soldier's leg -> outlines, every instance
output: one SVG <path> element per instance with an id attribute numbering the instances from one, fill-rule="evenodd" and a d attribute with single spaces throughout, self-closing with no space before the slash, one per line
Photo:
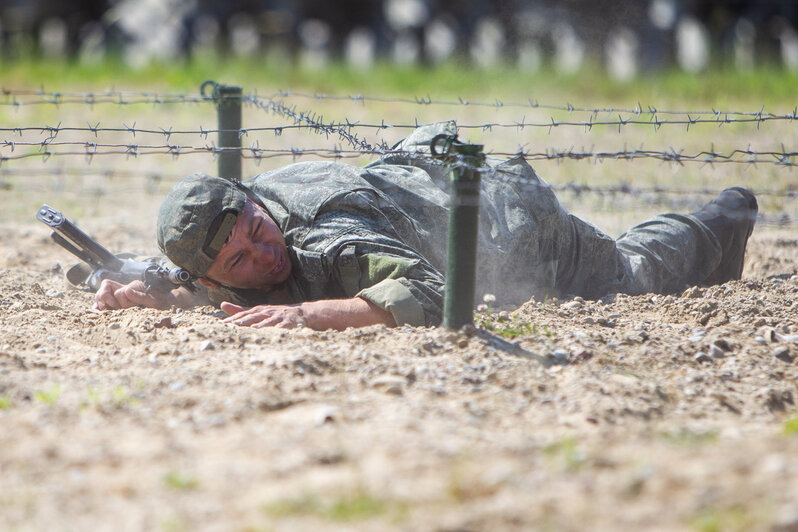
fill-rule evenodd
<path id="1" fill-rule="evenodd" d="M 570 225 L 564 233 L 564 245 L 560 251 L 560 262 L 567 266 L 558 271 L 558 290 L 587 297 L 599 297 L 607 293 L 620 292 L 633 294 L 675 292 L 699 283 L 714 284 L 740 278 L 746 243 L 753 229 L 757 212 L 756 200 L 751 192 L 738 188 L 732 188 L 725 191 L 698 211 L 689 215 L 667 214 L 657 216 L 633 228 L 614 241 L 586 222 L 569 215 Z"/>

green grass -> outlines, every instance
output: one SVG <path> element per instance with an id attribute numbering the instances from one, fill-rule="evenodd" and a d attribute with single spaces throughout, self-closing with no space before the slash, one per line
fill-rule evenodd
<path id="1" fill-rule="evenodd" d="M 394 521 L 400 520 L 406 511 L 405 505 L 394 501 L 390 501 L 372 496 L 364 491 L 359 490 L 353 493 L 326 499 L 313 495 L 305 495 L 298 498 L 284 499 L 266 504 L 263 508 L 266 513 L 274 517 L 299 516 L 313 516 L 334 521 L 343 522 L 357 521 L 379 517 L 384 517 Z"/>
<path id="2" fill-rule="evenodd" d="M 555 337 L 556 333 L 547 325 L 541 326 L 536 325 L 514 314 L 505 317 L 496 313 L 489 312 L 485 314 L 477 314 L 476 319 L 476 325 L 504 338 L 513 339 L 520 337 L 524 337 L 538 339 L 550 339 Z"/>
<path id="3" fill-rule="evenodd" d="M 57 384 L 52 387 L 46 390 L 37 390 L 34 394 L 34 398 L 38 401 L 43 403 L 49 406 L 54 406 L 57 402 L 60 396 L 61 388 L 59 384 Z"/>
<path id="4" fill-rule="evenodd" d="M 164 485 L 169 488 L 176 491 L 186 491 L 193 490 L 199 487 L 200 484 L 198 479 L 194 475 L 179 471 L 169 471 L 163 478 Z"/>
<path id="5" fill-rule="evenodd" d="M 12 404 L 12 400 L 8 397 L 4 395 L 0 395 L 0 410 L 6 410 L 11 408 Z"/>
<path id="6" fill-rule="evenodd" d="M 685 429 L 680 429 L 680 430 L 661 433 L 661 437 L 665 440 L 676 445 L 690 447 L 716 442 L 718 436 L 717 431 L 711 430 L 698 432 Z"/>
<path id="7" fill-rule="evenodd" d="M 697 532 L 708 532 L 745 531 L 750 530 L 756 526 L 762 524 L 761 520 L 762 516 L 758 515 L 749 508 L 738 505 L 726 507 L 709 509 L 702 512 L 692 518 L 689 524 L 691 529 Z"/>
<path id="8" fill-rule="evenodd" d="M 572 437 L 566 437 L 543 447 L 543 453 L 546 457 L 549 464 L 555 470 L 567 472 L 575 472 L 582 468 L 586 462 L 586 457 L 578 447 L 576 440 Z"/>
<path id="9" fill-rule="evenodd" d="M 783 434 L 787 436 L 798 436 L 798 413 L 786 421 L 783 426 Z"/>
<path id="10" fill-rule="evenodd" d="M 571 103 L 614 101 L 662 105 L 680 101 L 709 102 L 719 107 L 742 104 L 761 105 L 794 105 L 798 91 L 798 74 L 766 66 L 747 72 L 719 68 L 698 75 L 672 70 L 650 73 L 631 82 L 615 82 L 594 66 L 587 65 L 574 75 L 562 75 L 545 68 L 533 73 L 523 72 L 513 66 L 499 64 L 489 68 L 478 68 L 453 61 L 437 66 L 397 66 L 387 62 L 378 62 L 366 71 L 334 62 L 323 68 L 304 68 L 285 58 L 267 55 L 259 59 L 240 59 L 212 56 L 168 63 L 154 62 L 142 68 L 132 68 L 112 55 L 97 63 L 82 63 L 76 60 L 41 60 L 31 56 L 0 62 L 3 73 L 2 85 L 7 88 L 43 88 L 57 91 L 80 88 L 98 91 L 113 87 L 119 89 L 137 87 L 144 89 L 196 92 L 203 81 L 209 79 L 229 84 L 239 84 L 249 91 L 258 88 L 291 88 L 334 93 L 388 96 L 439 96 L 488 97 L 498 94 L 508 97 L 515 95 L 524 103 L 530 98 L 561 103 L 563 97 L 579 99 Z"/>

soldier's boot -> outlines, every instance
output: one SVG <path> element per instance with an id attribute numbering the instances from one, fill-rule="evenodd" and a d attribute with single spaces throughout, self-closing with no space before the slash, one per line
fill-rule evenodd
<path id="1" fill-rule="evenodd" d="M 722 191 L 719 195 L 692 214 L 706 225 L 716 237 L 722 249 L 722 257 L 719 266 L 701 283 L 707 285 L 721 284 L 727 281 L 740 279 L 742 274 L 746 245 L 754 227 L 758 211 L 758 204 L 753 192 L 741 187 L 732 187 Z"/>

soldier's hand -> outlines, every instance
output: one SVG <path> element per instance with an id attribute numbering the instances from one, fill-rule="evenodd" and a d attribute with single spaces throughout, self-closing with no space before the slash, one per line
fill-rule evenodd
<path id="1" fill-rule="evenodd" d="M 168 308 L 175 303 L 175 296 L 170 292 L 161 292 L 153 289 L 147 291 L 145 284 L 138 280 L 125 285 L 105 278 L 96 293 L 93 308 L 99 310 L 121 309 L 136 306 L 141 306 L 162 309 Z"/>
<path id="2" fill-rule="evenodd" d="M 260 305 L 252 307 L 245 307 L 226 302 L 222 302 L 221 309 L 230 316 L 223 321 L 241 326 L 250 326 L 255 328 L 268 327 L 293 328 L 300 326 L 306 326 L 307 324 L 301 305 Z"/>

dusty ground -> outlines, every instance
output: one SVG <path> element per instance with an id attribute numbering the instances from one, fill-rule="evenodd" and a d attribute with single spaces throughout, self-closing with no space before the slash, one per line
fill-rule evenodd
<path id="1" fill-rule="evenodd" d="M 30 224 L 4 224 L 0 242 L 0 530 L 583 530 L 798 530 L 798 297 L 798 248 L 792 233 L 763 230 L 752 237 L 744 280 L 673 296 L 617 297 L 599 302 L 563 301 L 531 302 L 512 314 L 483 314 L 480 319 L 511 340 L 492 339 L 482 331 L 452 333 L 442 329 L 372 328 L 334 332 L 250 330 L 222 324 L 211 307 L 188 311 L 133 310 L 98 313 L 90 311 L 91 294 L 67 289 L 58 270 L 70 260 L 48 240 L 46 228 Z M 144 240 L 126 240 L 117 226 L 98 222 L 90 226 L 101 241 L 147 247 Z"/>
<path id="2" fill-rule="evenodd" d="M 430 530 L 434 531 L 529 530 L 798 530 L 798 292 L 796 228 L 773 228 L 788 212 L 795 221 L 795 199 L 760 195 L 763 219 L 750 244 L 744 280 L 672 296 L 618 297 L 599 302 L 563 301 L 531 302 L 513 314 L 482 314 L 479 320 L 499 334 L 448 332 L 440 329 L 378 328 L 333 332 L 247 330 L 221 324 L 215 310 L 90 312 L 91 294 L 66 289 L 60 270 L 74 260 L 48 240 L 46 227 L 31 220 L 38 205 L 51 202 L 112 250 L 153 253 L 153 215 L 170 179 L 196 170 L 211 171 L 216 162 L 202 157 L 79 157 L 27 158 L 4 163 L 0 188 L 0 530 L 223 530 Z M 593 128 L 583 134 L 574 129 L 468 131 L 467 137 L 500 151 L 587 148 L 618 150 L 624 145 L 693 150 L 794 145 L 794 124 L 773 124 L 757 128 Z M 794 190 L 795 170 L 769 165 L 686 165 L 577 161 L 534 165 L 549 182 L 714 189 L 739 183 L 760 190 Z M 0 121 L 10 127 L 54 124 L 191 128 L 216 126 L 213 108 L 25 106 L 0 110 Z M 462 124 L 526 119 L 547 122 L 551 118 L 513 109 L 343 105 L 335 102 L 321 109 L 329 118 L 399 123 L 455 118 Z M 639 196 L 562 195 L 570 208 L 613 234 L 667 206 Z M 264 134 L 260 146 L 316 147 L 341 141 L 288 130 L 280 138 Z M 670 194 L 667 210 L 689 211 L 708 198 Z M 285 119 L 249 110 L 244 125 L 285 125 Z M 105 142 L 161 143 L 161 135 L 105 136 Z M 0 138 L 41 142 L 45 132 L 33 130 Z M 94 135 L 61 133 L 57 139 L 95 142 Z M 174 135 L 173 142 L 206 144 L 206 139 Z M 408 131 L 387 130 L 384 137 L 391 144 Z M 268 169 L 245 161 L 245 175 Z M 323 105 L 299 100 L 299 109 Z M 46 173 L 64 167 L 66 176 Z"/>

